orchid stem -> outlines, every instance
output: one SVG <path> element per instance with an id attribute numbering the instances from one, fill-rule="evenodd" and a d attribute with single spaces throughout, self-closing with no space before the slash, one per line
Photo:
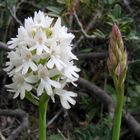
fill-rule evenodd
<path id="1" fill-rule="evenodd" d="M 113 131 L 113 135 L 112 140 L 119 140 L 120 134 L 121 123 L 122 117 L 123 108 L 124 100 L 124 85 L 122 86 L 116 86 L 117 96 L 117 102 L 115 111 L 114 122 Z"/>
<path id="2" fill-rule="evenodd" d="M 47 140 L 46 137 L 47 137 L 46 134 L 46 117 L 48 105 L 49 98 L 46 93 L 44 93 L 40 96 L 39 105 L 39 140 Z"/>

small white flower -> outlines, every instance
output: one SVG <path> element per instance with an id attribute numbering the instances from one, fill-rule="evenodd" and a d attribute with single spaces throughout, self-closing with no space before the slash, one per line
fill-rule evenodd
<path id="1" fill-rule="evenodd" d="M 75 105 L 76 103 L 76 101 L 71 97 L 77 97 L 77 94 L 73 92 L 64 90 L 62 89 L 56 89 L 54 90 L 55 94 L 56 94 L 60 97 L 60 101 L 62 105 L 65 109 L 70 109 L 71 108 L 70 104 Z"/>
<path id="2" fill-rule="evenodd" d="M 29 77 L 25 77 L 22 75 L 18 73 L 15 75 L 14 75 L 13 79 L 13 83 L 9 85 L 6 85 L 7 88 L 9 88 L 9 91 L 14 92 L 15 92 L 15 94 L 13 98 L 15 98 L 20 95 L 20 97 L 22 100 L 25 96 L 25 92 L 28 91 L 28 92 L 32 90 L 32 85 L 26 81 L 29 81 L 25 79 L 28 78 L 26 79 L 30 79 L 30 75 Z M 32 82 L 34 82 L 33 80 Z"/>
<path id="3" fill-rule="evenodd" d="M 63 61 L 59 58 L 61 58 L 61 50 L 60 46 L 56 46 L 56 45 L 54 42 L 55 45 L 53 45 L 50 47 L 50 51 L 49 56 L 50 58 L 48 62 L 47 63 L 47 67 L 51 69 L 55 66 L 54 65 L 56 66 L 59 71 L 61 71 L 65 65 Z"/>
<path id="4" fill-rule="evenodd" d="M 33 20 L 34 20 L 34 22 L 35 26 L 39 27 L 37 26 L 41 27 L 44 27 L 45 25 L 45 16 L 43 12 L 39 11 L 40 12 L 35 12 Z"/>
<path id="5" fill-rule="evenodd" d="M 22 73 L 22 74 L 26 74 L 28 71 L 30 67 L 32 71 L 36 71 L 37 70 L 37 66 L 36 65 L 33 61 L 35 59 L 31 52 L 30 52 L 28 48 L 22 47 L 21 51 L 21 55 L 20 58 L 22 61 L 21 65 L 19 66 L 15 69 L 15 72 L 19 72 L 21 69 Z"/>
<path id="6" fill-rule="evenodd" d="M 20 56 L 18 52 L 16 51 L 11 51 L 10 53 L 9 51 L 7 58 L 11 59 L 9 60 L 11 61 L 6 62 L 6 66 L 8 66 L 6 69 L 5 67 L 5 71 L 9 72 L 10 71 L 15 67 L 13 66 L 18 66 L 22 63 L 21 62 L 19 58 Z"/>
<path id="7" fill-rule="evenodd" d="M 45 32 L 44 32 L 40 29 L 36 31 L 34 38 L 35 45 L 29 49 L 31 50 L 31 51 L 36 49 L 37 53 L 37 55 L 41 55 L 44 50 L 46 52 L 49 53 L 49 48 L 47 48 L 47 46 L 45 44 L 46 40 L 46 36 Z"/>
<path id="8" fill-rule="evenodd" d="M 66 45 L 65 46 L 69 45 L 74 38 L 74 35 L 70 33 L 67 33 L 67 28 L 63 26 L 61 26 L 61 20 L 59 17 L 56 22 L 52 31 L 53 31 L 52 34 L 53 36 L 57 41 L 58 42 L 62 45 Z"/>
<path id="9" fill-rule="evenodd" d="M 34 31 L 35 31 L 33 19 L 31 17 L 27 17 L 29 18 L 25 19 L 25 28 L 27 32 L 29 35 L 30 36 L 32 36 Z"/>
<path id="10" fill-rule="evenodd" d="M 54 95 L 52 88 L 53 87 L 57 88 L 61 88 L 61 84 L 58 82 L 54 80 L 51 80 L 51 76 L 53 75 L 50 75 L 50 74 L 46 67 L 45 67 L 41 65 L 39 65 L 38 70 L 38 76 L 40 80 L 40 82 L 38 86 L 37 91 L 38 96 L 39 96 L 44 92 L 44 88 L 45 90 L 49 96 L 53 97 Z"/>
<path id="11" fill-rule="evenodd" d="M 7 43 L 9 48 L 12 49 L 14 49 L 16 46 L 17 48 L 17 46 L 19 42 L 19 38 L 11 38 L 10 42 L 9 40 L 8 42 L 9 43 Z"/>
<path id="12" fill-rule="evenodd" d="M 65 76 L 71 81 L 77 81 L 79 77 L 80 76 L 76 73 L 80 71 L 81 70 L 74 65 L 73 66 L 73 62 L 69 62 L 67 65 L 67 67 L 65 67 L 63 71 Z"/>

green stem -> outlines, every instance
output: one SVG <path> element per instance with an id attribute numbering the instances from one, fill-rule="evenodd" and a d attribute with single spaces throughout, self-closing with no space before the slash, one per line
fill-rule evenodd
<path id="1" fill-rule="evenodd" d="M 117 102 L 115 111 L 114 122 L 113 131 L 113 135 L 112 140 L 119 140 L 120 134 L 121 121 L 122 117 L 123 108 L 124 100 L 124 86 L 119 86 L 116 88 L 117 94 Z"/>
<path id="2" fill-rule="evenodd" d="M 46 116 L 48 105 L 49 98 L 48 97 L 46 93 L 43 93 L 40 98 L 39 101 L 39 140 L 46 140 Z"/>

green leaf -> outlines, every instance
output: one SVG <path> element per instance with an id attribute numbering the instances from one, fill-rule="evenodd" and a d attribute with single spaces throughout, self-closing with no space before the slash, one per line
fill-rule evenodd
<path id="1" fill-rule="evenodd" d="M 50 140 L 64 140 L 61 135 L 58 134 L 54 134 L 52 135 L 47 139 Z"/>
<path id="2" fill-rule="evenodd" d="M 105 38 L 105 35 L 101 30 L 97 29 L 92 33 L 95 35 L 101 38 Z"/>
<path id="3" fill-rule="evenodd" d="M 60 7 L 51 6 L 47 6 L 47 9 L 52 12 L 59 15 L 61 13 L 63 9 Z"/>
<path id="4" fill-rule="evenodd" d="M 92 48 L 87 48 L 80 50 L 80 53 L 87 53 L 92 51 Z"/>
<path id="5" fill-rule="evenodd" d="M 87 116 L 87 121 L 90 122 L 91 122 L 94 116 L 95 116 L 96 110 L 95 108 L 94 108 L 90 110 L 86 116 Z"/>
<path id="6" fill-rule="evenodd" d="M 39 100 L 38 102 L 39 99 L 34 95 L 30 92 L 26 92 L 25 98 L 31 102 L 33 103 L 33 104 L 38 106 L 39 104 Z"/>
<path id="7" fill-rule="evenodd" d="M 116 4 L 114 8 L 114 9 L 113 13 L 116 18 L 120 18 L 121 16 L 121 6 L 118 4 Z"/>
<path id="8" fill-rule="evenodd" d="M 140 94 L 140 85 L 136 85 L 135 87 L 136 91 Z"/>
<path id="9" fill-rule="evenodd" d="M 127 37 L 126 40 L 139 40 L 140 39 L 139 36 L 136 35 L 135 32 L 131 32 L 128 36 L 125 37 Z"/>
<path id="10" fill-rule="evenodd" d="M 58 3 L 62 4 L 66 4 L 66 0 L 57 0 Z"/>
<path id="11" fill-rule="evenodd" d="M 108 16 L 109 20 L 113 21 L 113 22 L 116 21 L 116 17 L 115 19 L 114 15 L 110 14 L 106 15 Z M 110 23 L 112 26 L 112 22 Z M 107 23 L 108 23 L 108 22 L 107 21 Z"/>
<path id="12" fill-rule="evenodd" d="M 55 18 L 59 17 L 59 15 L 53 12 L 48 12 L 48 14 L 47 12 L 48 16 L 53 17 L 57 17 Z"/>
<path id="13" fill-rule="evenodd" d="M 105 86 L 105 91 L 109 94 L 110 94 L 114 102 L 115 100 L 116 102 L 116 92 L 115 88 L 108 84 Z"/>
<path id="14" fill-rule="evenodd" d="M 105 87 L 105 91 L 110 94 L 115 94 L 116 93 L 115 89 L 110 85 L 108 83 Z"/>
<path id="15" fill-rule="evenodd" d="M 8 7 L 9 6 L 11 7 L 17 3 L 17 0 L 7 0 Z"/>
<path id="16" fill-rule="evenodd" d="M 107 5 L 111 5 L 114 1 L 115 0 L 103 0 L 103 3 Z"/>

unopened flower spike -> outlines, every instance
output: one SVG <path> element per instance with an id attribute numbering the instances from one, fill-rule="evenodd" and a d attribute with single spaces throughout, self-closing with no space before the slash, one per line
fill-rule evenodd
<path id="1" fill-rule="evenodd" d="M 124 82 L 125 76 L 126 78 L 127 66 L 127 53 L 124 47 L 124 42 L 123 44 L 122 36 L 118 27 L 115 23 L 112 28 L 112 31 L 110 35 L 109 52 L 109 57 L 107 63 L 109 71 L 112 77 L 116 79 L 117 81 L 121 81 Z"/>

